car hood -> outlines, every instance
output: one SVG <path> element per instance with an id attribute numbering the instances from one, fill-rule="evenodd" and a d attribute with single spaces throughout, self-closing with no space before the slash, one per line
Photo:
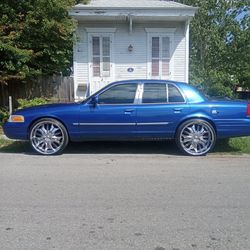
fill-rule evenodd
<path id="1" fill-rule="evenodd" d="M 80 104 L 78 103 L 58 103 L 56 104 L 49 104 L 34 106 L 22 109 L 17 110 L 15 113 L 15 114 L 19 114 L 28 112 L 33 111 L 40 111 L 45 110 L 60 109 L 71 106 L 76 106 Z"/>

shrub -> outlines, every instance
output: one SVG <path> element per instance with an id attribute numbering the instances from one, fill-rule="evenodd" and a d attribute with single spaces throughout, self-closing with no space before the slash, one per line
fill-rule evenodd
<path id="1" fill-rule="evenodd" d="M 19 99 L 17 100 L 19 105 L 18 104 L 18 109 L 20 109 L 34 106 L 48 104 L 50 101 L 50 99 L 41 97 L 39 98 L 35 98 L 30 100 L 26 99 Z"/>
<path id="2" fill-rule="evenodd" d="M 7 121 L 7 118 L 8 120 L 10 113 L 9 115 L 9 111 L 5 108 L 0 108 L 0 124 L 6 121 Z"/>
<path id="3" fill-rule="evenodd" d="M 6 120 L 7 122 L 8 116 L 9 118 L 9 113 L 7 109 L 5 108 L 0 108 L 0 125 L 2 125 Z"/>

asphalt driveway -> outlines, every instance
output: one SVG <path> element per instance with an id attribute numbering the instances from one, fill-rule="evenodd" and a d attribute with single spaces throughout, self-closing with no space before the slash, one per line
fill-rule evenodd
<path id="1" fill-rule="evenodd" d="M 28 150 L 24 153 L 0 153 L 0 249 L 69 249 L 106 250 L 149 249 L 155 250 L 200 249 L 250 249 L 250 156 L 230 156 L 210 155 L 206 157 L 185 157 L 174 154 L 175 149 L 171 150 L 171 144 L 167 155 L 158 144 L 126 144 L 112 143 L 98 146 L 92 151 L 88 144 L 84 144 L 79 150 L 71 149 L 61 156 L 47 157 L 34 155 Z M 138 145 L 144 146 L 138 149 Z"/>

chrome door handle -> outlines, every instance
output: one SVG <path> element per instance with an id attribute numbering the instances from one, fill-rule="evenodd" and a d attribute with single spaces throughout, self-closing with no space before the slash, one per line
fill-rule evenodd
<path id="1" fill-rule="evenodd" d="M 134 109 L 126 109 L 124 112 L 124 114 L 130 114 L 134 112 Z"/>
<path id="2" fill-rule="evenodd" d="M 174 109 L 174 113 L 179 113 L 184 109 L 182 108 L 174 108 L 173 111 Z"/>

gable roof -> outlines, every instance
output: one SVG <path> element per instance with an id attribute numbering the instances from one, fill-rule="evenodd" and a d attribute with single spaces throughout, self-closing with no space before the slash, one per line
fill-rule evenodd
<path id="1" fill-rule="evenodd" d="M 69 12 L 70 16 L 74 17 L 75 19 L 80 21 L 87 20 L 94 21 L 99 20 L 125 20 L 129 19 L 138 20 L 147 19 L 153 21 L 167 20 L 171 21 L 187 21 L 194 17 L 195 13 L 197 9 L 196 7 L 189 6 L 172 1 L 162 0 L 91 0 L 89 4 L 78 4 L 73 7 Z"/>
<path id="2" fill-rule="evenodd" d="M 196 8 L 179 3 L 173 1 L 163 0 L 107 0 L 91 0 L 89 4 L 85 5 L 83 4 L 79 4 L 75 6 L 80 7 L 87 9 L 90 8 L 106 8 L 104 9 L 111 8 L 123 9 L 124 8 L 129 9 L 133 8 L 134 9 L 144 9 L 151 8 L 149 9 L 161 8 L 165 8 L 170 9 L 168 8 L 181 9 L 196 9 Z"/>

